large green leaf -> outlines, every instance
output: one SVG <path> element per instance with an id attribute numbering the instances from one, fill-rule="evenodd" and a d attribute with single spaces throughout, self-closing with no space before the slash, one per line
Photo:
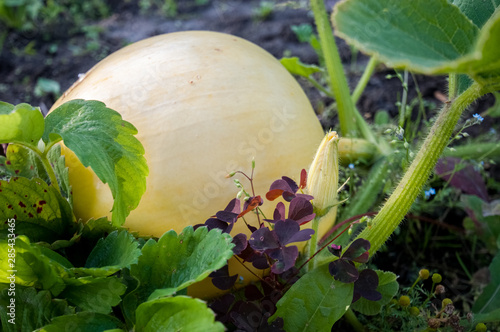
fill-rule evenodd
<path id="1" fill-rule="evenodd" d="M 353 297 L 353 283 L 343 283 L 335 280 L 330 274 L 328 268 L 328 264 L 324 264 L 307 273 L 298 280 L 285 294 L 277 303 L 277 311 L 270 319 L 271 321 L 279 317 L 284 319 L 284 326 L 286 331 L 312 331 L 316 332 L 325 331 L 330 331 L 334 323 L 343 316 L 351 304 Z"/>
<path id="2" fill-rule="evenodd" d="M 382 294 L 382 299 L 375 301 L 371 301 L 366 299 L 362 297 L 359 300 L 352 304 L 352 309 L 357 311 L 365 315 L 376 315 L 380 313 L 384 305 L 388 304 L 391 300 L 396 294 L 399 288 L 399 285 L 397 281 L 397 277 L 394 273 L 377 270 L 376 272 L 379 278 L 379 284 L 376 290 Z"/>
<path id="3" fill-rule="evenodd" d="M 482 293 L 477 299 L 472 308 L 472 313 L 480 315 L 486 315 L 492 312 L 500 312 L 500 251 L 494 258 L 491 263 L 489 267 L 490 275 L 490 281 L 488 285 L 484 289 Z M 497 321 L 500 321 L 500 316 L 497 316 Z"/>
<path id="4" fill-rule="evenodd" d="M 12 177 L 24 177 L 30 179 L 36 177 L 40 178 L 46 182 L 49 180 L 43 165 L 40 160 L 31 149 L 22 146 L 17 144 L 9 144 L 6 151 L 6 156 L 0 156 L 0 174 L 7 178 Z"/>
<path id="5" fill-rule="evenodd" d="M 33 150 L 17 144 L 9 144 L 6 153 L 6 157 L 0 155 L 0 178 L 23 177 L 30 179 L 35 178 L 39 178 L 51 185 L 50 179 L 40 159 Z M 65 157 L 61 155 L 61 149 L 60 145 L 55 145 L 47 154 L 47 158 L 53 169 L 57 179 L 62 194 L 72 206 L 72 202 L 71 187 L 69 181 L 69 174 L 68 169 L 65 165 Z"/>
<path id="6" fill-rule="evenodd" d="M 124 294 L 126 287 L 117 277 L 96 278 L 92 277 L 83 277 L 75 279 L 73 278 L 64 280 L 66 287 L 59 296 L 66 299 L 69 302 L 75 305 L 82 311 L 88 311 L 106 314 L 110 313 L 113 306 L 117 305 L 122 301 L 120 296 Z"/>
<path id="7" fill-rule="evenodd" d="M 8 286 L 0 292 L 0 316 L 2 323 L 2 329 L 6 332 L 15 332 L 21 330 L 18 328 L 22 327 L 22 331 L 32 331 L 49 323 L 52 318 L 62 315 L 70 314 L 74 314 L 74 308 L 69 307 L 67 302 L 64 300 L 52 298 L 50 292 L 43 290 L 38 292 L 33 288 L 25 288 L 18 285 L 15 290 L 15 318 L 12 322 L 16 324 L 7 323 L 13 317 L 6 315 L 11 311 L 6 307 L 11 304 L 11 296 L 9 295 Z"/>
<path id="8" fill-rule="evenodd" d="M 83 331 L 102 332 L 114 329 L 124 329 L 125 327 L 123 323 L 118 319 L 112 316 L 99 313 L 89 312 L 80 312 L 76 314 L 60 316 L 53 319 L 50 324 L 45 326 L 38 331 L 43 332 L 56 332 L 79 331 Z"/>
<path id="9" fill-rule="evenodd" d="M 500 0 L 476 1 L 478 0 L 455 0 L 450 1 L 459 8 L 477 27 L 482 28 L 486 22 L 492 15 L 500 4 Z"/>
<path id="10" fill-rule="evenodd" d="M 232 250 L 233 246 L 231 236 L 216 229 L 208 231 L 206 227 L 201 227 L 194 231 L 192 226 L 188 226 L 178 235 L 172 230 L 164 234 L 157 242 L 151 238 L 143 247 L 142 253 L 137 264 L 132 266 L 131 274 L 139 279 L 141 284 L 137 294 L 139 302 L 153 299 L 157 297 L 170 295 L 196 282 L 203 280 L 212 272 L 224 266 L 233 254 Z"/>
<path id="11" fill-rule="evenodd" d="M 144 156 L 144 149 L 142 145 L 134 136 L 137 132 L 136 128 L 128 122 L 124 121 L 119 113 L 106 107 L 104 103 L 96 101 L 72 100 L 60 106 L 46 117 L 43 139 L 46 143 L 59 141 L 62 137 L 65 145 L 75 153 L 83 165 L 91 167 L 95 173 L 104 183 L 108 183 L 114 199 L 112 220 L 115 225 L 123 224 L 130 211 L 136 208 L 146 188 L 146 177 L 148 173 L 148 168 Z"/>
<path id="12" fill-rule="evenodd" d="M 48 185 L 40 179 L 35 178 L 30 180 L 22 177 L 15 177 L 7 181 L 0 180 L 0 220 L 6 220 L 12 218 L 16 220 L 15 233 L 27 235 L 33 241 L 40 241 L 51 242 L 65 237 L 69 235 L 73 228 L 73 215 L 70 207 L 68 203 L 54 187 Z M 6 234 L 8 225 L 2 222 L 0 225 L 0 234 Z"/>
<path id="13" fill-rule="evenodd" d="M 36 147 L 44 131 L 44 119 L 42 114 L 38 108 L 35 108 L 27 104 L 19 104 L 15 106 L 0 101 L 0 143 L 22 143 Z"/>
<path id="14" fill-rule="evenodd" d="M 24 236 L 20 236 L 15 239 L 15 261 L 9 260 L 8 255 L 11 243 L 6 240 L 0 240 L 0 283 L 11 283 L 9 278 L 14 273 L 16 284 L 28 287 L 34 287 L 40 289 L 49 290 L 53 295 L 57 295 L 63 290 L 65 286 L 60 273 L 65 270 L 63 266 L 43 255 L 39 247 L 30 243 L 28 239 Z M 14 269 L 16 272 L 10 272 Z"/>
<path id="15" fill-rule="evenodd" d="M 141 253 L 139 248 L 139 244 L 131 234 L 124 230 L 119 231 L 113 231 L 105 238 L 100 239 L 88 257 L 84 268 L 79 268 L 72 270 L 76 273 L 97 276 L 108 276 L 116 272 L 125 267 L 129 268 L 132 264 L 136 264 Z"/>
<path id="16" fill-rule="evenodd" d="M 500 86 L 500 47 L 500 13 L 498 8 L 480 30 L 458 7 L 445 0 L 428 1 L 424 0 L 348 0 L 336 5 L 332 19 L 337 33 L 364 52 L 377 55 L 380 60 L 393 67 L 404 67 L 410 70 L 430 74 L 439 74 L 452 72 L 468 74 L 480 83 L 495 89 Z M 477 25 L 486 18 L 487 14 L 477 19 Z M 490 6 L 499 6 L 492 2 Z"/>
<path id="17" fill-rule="evenodd" d="M 495 90 L 500 88 L 500 11 L 498 7 L 495 13 L 485 24 L 481 30 L 481 34 L 477 40 L 476 47 L 474 51 L 474 59 L 459 62 L 455 71 L 469 74 L 476 81 Z"/>
<path id="18" fill-rule="evenodd" d="M 349 0 L 338 4 L 333 15 L 333 20 L 338 34 L 366 52 L 376 54 L 379 59 L 391 66 L 395 67 L 406 66 L 418 71 L 427 71 L 431 68 L 447 66 L 448 62 L 456 59 L 467 53 L 472 49 L 479 30 L 457 7 L 450 4 L 445 0 L 428 1 L 424 0 Z"/>
<path id="19" fill-rule="evenodd" d="M 182 296 L 171 297 L 158 299 L 141 304 L 137 309 L 136 314 L 137 319 L 135 327 L 135 331 L 139 332 L 176 331 L 202 332 L 225 331 L 224 327 L 220 322 L 216 322 L 214 313 L 208 308 L 204 302 L 198 299 Z"/>

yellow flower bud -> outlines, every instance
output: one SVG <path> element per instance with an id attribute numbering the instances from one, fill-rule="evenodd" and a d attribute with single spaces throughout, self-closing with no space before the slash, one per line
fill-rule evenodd
<path id="1" fill-rule="evenodd" d="M 314 197 L 313 204 L 315 208 L 315 213 L 320 217 L 329 212 L 332 207 L 336 206 L 337 202 L 337 196 L 339 172 L 338 147 L 339 138 L 336 132 L 332 131 L 327 134 L 322 141 L 318 149 L 308 172 L 307 185 L 307 192 Z"/>

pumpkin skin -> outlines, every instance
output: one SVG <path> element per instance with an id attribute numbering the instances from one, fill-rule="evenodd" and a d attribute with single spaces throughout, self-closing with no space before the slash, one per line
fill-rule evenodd
<path id="1" fill-rule="evenodd" d="M 207 31 L 191 31 L 155 36 L 130 45 L 112 54 L 97 64 L 81 78 L 53 105 L 52 110 L 72 99 L 99 100 L 118 112 L 138 129 L 137 137 L 145 148 L 145 155 L 149 168 L 146 191 L 136 209 L 130 213 L 124 226 L 145 236 L 159 236 L 172 229 L 179 233 L 188 225 L 200 224 L 226 206 L 238 191 L 232 180 L 224 176 L 230 172 L 238 170 L 251 174 L 251 160 L 255 158 L 254 186 L 257 194 L 265 195 L 273 181 L 285 175 L 297 180 L 302 168 L 307 169 L 323 136 L 323 131 L 308 99 L 296 81 L 274 57 L 258 46 L 235 36 Z M 111 217 L 112 197 L 108 186 L 100 181 L 90 168 L 85 168 L 70 150 L 63 148 L 73 189 L 75 216 L 84 220 L 106 216 Z M 246 283 L 256 278 L 238 264 L 230 263 L 230 274 L 239 273 Z M 216 290 L 195 284 L 194 295 L 205 298 L 219 294 Z M 249 233 L 244 223 L 239 220 L 230 234 Z M 264 202 L 263 211 L 271 219 L 276 202 Z M 242 176 L 236 176 L 250 193 L 250 185 Z M 324 233 L 331 225 L 321 226 L 320 233 Z"/>

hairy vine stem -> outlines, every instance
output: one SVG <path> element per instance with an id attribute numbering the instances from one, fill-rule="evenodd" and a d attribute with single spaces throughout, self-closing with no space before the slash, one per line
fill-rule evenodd
<path id="1" fill-rule="evenodd" d="M 477 83 L 473 83 L 469 88 L 460 95 L 452 102 L 446 104 L 440 112 L 438 117 L 410 166 L 394 191 L 372 222 L 372 225 L 364 229 L 357 237 L 370 241 L 371 247 L 369 251 L 371 256 L 385 243 L 397 227 L 408 211 L 428 179 L 438 159 L 449 142 L 449 139 L 460 117 L 465 109 L 473 102 L 480 97 L 489 92 Z"/>

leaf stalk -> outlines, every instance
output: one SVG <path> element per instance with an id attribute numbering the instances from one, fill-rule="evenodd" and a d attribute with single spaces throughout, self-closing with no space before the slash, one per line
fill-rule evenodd
<path id="1" fill-rule="evenodd" d="M 422 145 L 419 151 L 395 190 L 384 205 L 372 222 L 372 226 L 364 229 L 357 237 L 370 241 L 371 245 L 369 252 L 371 256 L 384 244 L 398 226 L 419 194 L 421 189 L 428 179 L 438 159 L 449 142 L 449 139 L 460 117 L 465 109 L 475 100 L 488 92 L 479 83 L 474 83 L 451 103 L 445 105 Z"/>

